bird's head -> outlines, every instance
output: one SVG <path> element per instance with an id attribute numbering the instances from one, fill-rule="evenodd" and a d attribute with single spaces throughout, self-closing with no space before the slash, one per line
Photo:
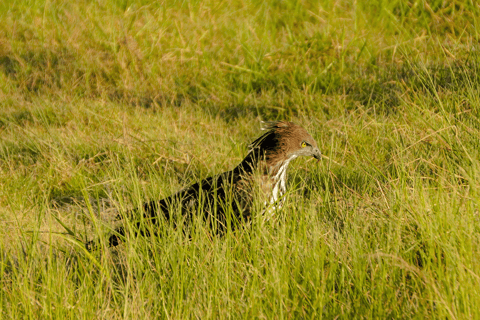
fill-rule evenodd
<path id="1" fill-rule="evenodd" d="M 277 122 L 264 122 L 263 128 L 266 132 L 249 146 L 252 151 L 256 150 L 263 154 L 267 163 L 271 168 L 275 168 L 299 156 L 312 156 L 319 160 L 321 159 L 321 154 L 316 142 L 304 128 L 292 122 L 282 121 Z"/>

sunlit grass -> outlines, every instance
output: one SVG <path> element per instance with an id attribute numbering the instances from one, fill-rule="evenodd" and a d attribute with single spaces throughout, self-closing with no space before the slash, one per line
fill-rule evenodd
<path id="1" fill-rule="evenodd" d="M 476 319 L 480 311 L 479 182 L 480 122 L 478 36 L 479 5 L 473 1 L 328 1 L 141 2 L 1 1 L 0 6 L 0 276 L 0 310 L 3 318 L 214 318 L 425 318 Z M 252 224 L 218 238 L 200 221 L 194 222 L 188 235 L 166 223 L 158 226 L 158 235 L 141 238 L 128 233 L 124 245 L 88 254 L 80 241 L 105 237 L 116 224 L 112 218 L 151 199 L 160 199 L 200 179 L 234 168 L 247 152 L 247 145 L 260 134 L 260 120 L 290 119 L 304 126 L 316 140 L 326 159 L 319 163 L 310 159 L 299 159 L 290 164 L 288 193 L 284 209 L 268 222 L 256 216 Z"/>

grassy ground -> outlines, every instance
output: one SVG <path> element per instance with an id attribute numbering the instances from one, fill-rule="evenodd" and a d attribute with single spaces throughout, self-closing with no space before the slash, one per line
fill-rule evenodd
<path id="1" fill-rule="evenodd" d="M 427 318 L 480 319 L 480 170 L 479 159 L 480 141 L 480 5 L 475 1 L 397 1 L 182 1 L 4 1 L 0 2 L 0 306 L 1 318 L 169 318 L 312 318 Z M 306 127 L 327 157 L 321 163 L 301 158 L 290 165 L 288 201 L 277 219 L 216 238 L 200 223 L 195 224 L 192 241 L 180 231 L 161 227 L 160 237 L 131 239 L 123 246 L 89 256 L 68 232 L 83 240 L 98 236 L 112 228 L 111 216 L 150 199 L 161 198 L 199 179 L 233 168 L 247 152 L 247 144 L 259 135 L 260 120 L 292 120 Z"/>

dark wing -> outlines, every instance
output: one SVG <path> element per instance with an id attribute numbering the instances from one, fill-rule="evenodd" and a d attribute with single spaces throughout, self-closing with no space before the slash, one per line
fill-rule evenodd
<path id="1" fill-rule="evenodd" d="M 251 189 L 248 188 L 248 180 L 246 180 L 239 170 L 233 170 L 211 177 L 207 178 L 162 200 L 149 202 L 144 205 L 144 217 L 156 223 L 159 218 L 175 223 L 179 221 L 178 217 L 173 216 L 177 212 L 181 213 L 181 217 L 180 221 L 190 222 L 195 216 L 201 216 L 214 230 L 223 231 L 229 221 L 240 221 L 248 217 L 251 209 L 252 198 Z"/>
<path id="2" fill-rule="evenodd" d="M 166 198 L 145 203 L 142 208 L 137 209 L 127 212 L 128 219 L 135 222 L 136 231 L 142 235 L 149 234 L 143 224 L 158 224 L 160 219 L 170 222 L 176 226 L 178 222 L 187 223 L 200 214 L 216 233 L 224 232 L 228 227 L 234 228 L 238 223 L 250 219 L 250 212 L 253 200 L 252 191 L 248 182 L 238 170 L 232 170 L 213 177 L 207 178 Z M 117 246 L 126 233 L 124 226 L 115 229 L 108 242 L 109 246 Z M 86 246 L 89 251 L 94 250 L 99 243 L 91 240 Z M 176 216 L 178 212 L 182 216 Z"/>

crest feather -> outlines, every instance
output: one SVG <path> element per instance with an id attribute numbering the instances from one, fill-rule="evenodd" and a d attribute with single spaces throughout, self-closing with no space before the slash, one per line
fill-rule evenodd
<path id="1" fill-rule="evenodd" d="M 288 127 L 288 123 L 285 121 L 261 121 L 261 130 L 265 130 L 264 131 L 276 129 L 282 127 Z"/>
<path id="2" fill-rule="evenodd" d="M 274 131 L 280 127 L 285 127 L 287 126 L 285 122 L 281 121 L 261 121 L 261 130 L 263 131 L 267 131 L 254 141 L 247 146 L 251 150 L 257 147 L 259 147 L 266 138 L 268 136 L 273 133 L 274 133 Z"/>

